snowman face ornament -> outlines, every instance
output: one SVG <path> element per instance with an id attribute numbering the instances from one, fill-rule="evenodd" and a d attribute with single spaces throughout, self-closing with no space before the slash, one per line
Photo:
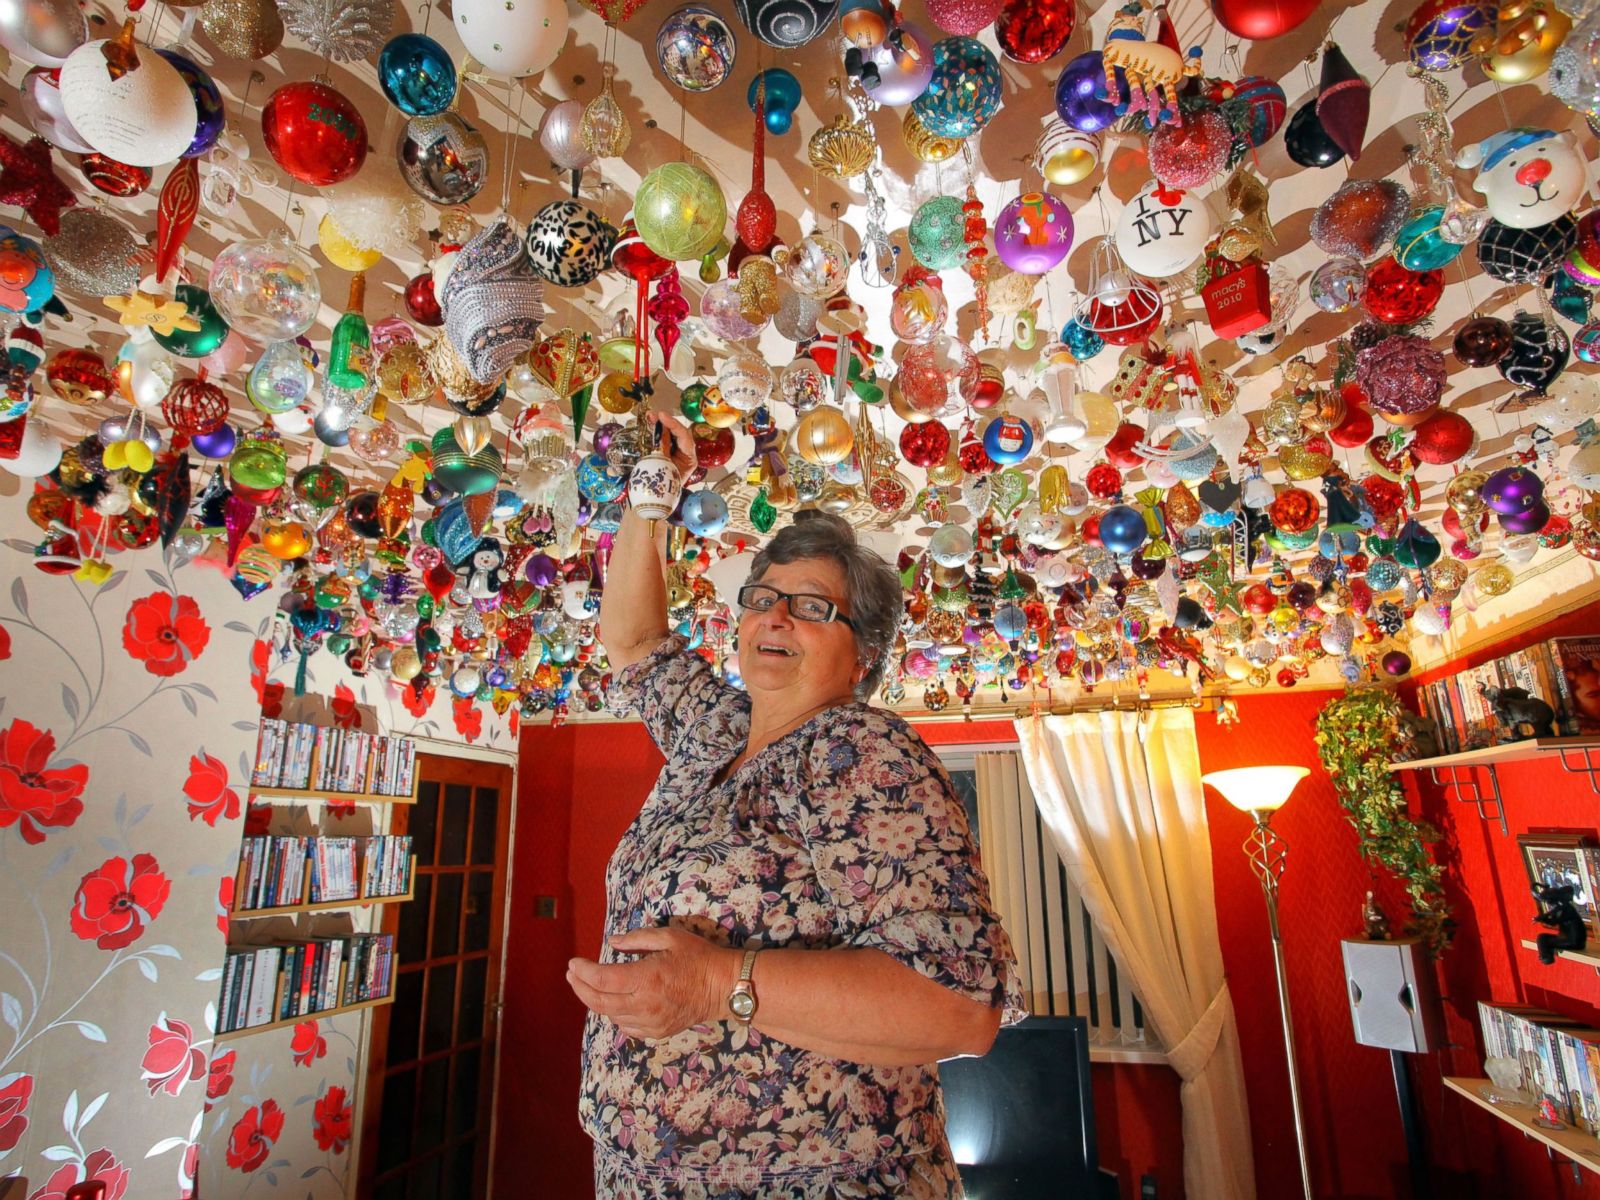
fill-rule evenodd
<path id="1" fill-rule="evenodd" d="M 1511 228 L 1530 229 L 1546 225 L 1571 211 L 1583 197 L 1588 186 L 1583 161 L 1569 134 L 1540 129 L 1514 128 L 1490 136 L 1457 155 L 1457 166 L 1478 171 L 1472 187 L 1485 198 L 1485 206 L 1494 219 Z"/>

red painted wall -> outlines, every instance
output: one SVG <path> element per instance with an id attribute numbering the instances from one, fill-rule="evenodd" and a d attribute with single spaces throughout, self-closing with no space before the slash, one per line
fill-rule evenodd
<path id="1" fill-rule="evenodd" d="M 603 919 L 602 876 L 612 848 L 650 787 L 661 762 L 640 725 L 527 729 L 519 774 L 519 833 L 514 852 L 496 1178 L 507 1195 L 533 1177 L 549 1181 L 551 1195 L 589 1196 L 589 1145 L 574 1117 L 582 1010 L 563 982 L 566 958 L 597 951 Z M 1298 763 L 1314 770 L 1273 824 L 1291 846 L 1281 901 L 1315 1194 L 1358 1200 L 1411 1195 L 1388 1054 L 1353 1042 L 1338 942 L 1358 932 L 1365 891 L 1372 886 L 1398 923 L 1405 906 L 1391 882 L 1374 879 L 1356 856 L 1355 836 L 1316 760 L 1312 722 L 1331 693 L 1286 693 L 1239 697 L 1240 724 L 1220 727 L 1209 713 L 1196 716 L 1202 770 L 1271 763 Z M 1517 943 L 1534 929 L 1514 834 L 1533 827 L 1597 828 L 1600 812 L 1585 779 L 1540 762 L 1500 768 L 1513 836 L 1479 821 L 1471 807 L 1449 800 L 1423 778 L 1412 780 L 1421 813 L 1439 827 L 1458 924 L 1456 943 L 1440 970 L 1450 1048 L 1408 1061 L 1420 1103 L 1435 1194 L 1465 1200 L 1600 1195 L 1592 1174 L 1574 1186 L 1569 1169 L 1442 1087 L 1441 1075 L 1482 1075 L 1475 1005 L 1480 998 L 1541 1004 L 1600 1022 L 1600 977 L 1565 962 L 1545 969 Z M 1241 848 L 1250 821 L 1208 792 L 1219 932 L 1241 1034 L 1260 1198 L 1275 1200 L 1300 1191 L 1269 937 L 1262 895 Z M 1094 1082 L 1102 1162 L 1120 1173 L 1128 1197 L 1145 1171 L 1156 1173 L 1162 1198 L 1181 1196 L 1181 1129 L 1176 1076 L 1162 1067 L 1095 1067 Z M 1013 740 L 1005 721 L 922 725 L 933 745 Z M 1577 614 L 1519 641 L 1593 629 Z M 536 895 L 556 895 L 559 915 L 551 921 L 532 916 Z M 1520 643 L 1511 642 L 1465 661 L 1492 657 Z"/>

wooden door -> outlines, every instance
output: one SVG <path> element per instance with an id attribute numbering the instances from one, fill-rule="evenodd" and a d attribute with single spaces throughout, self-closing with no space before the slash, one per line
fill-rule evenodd
<path id="1" fill-rule="evenodd" d="M 483 1200 L 487 1195 L 506 869 L 513 790 L 510 767 L 475 760 L 419 755 L 420 786 L 417 804 L 394 808 L 393 833 L 411 833 L 417 861 L 414 901 L 389 908 L 384 928 L 396 932 L 396 1002 L 376 1009 L 364 1109 L 358 1193 L 359 1200 Z"/>

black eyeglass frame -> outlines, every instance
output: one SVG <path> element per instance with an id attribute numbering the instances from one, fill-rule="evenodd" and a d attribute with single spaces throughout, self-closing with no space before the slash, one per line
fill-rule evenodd
<path id="1" fill-rule="evenodd" d="M 829 598 L 815 593 L 794 593 L 782 591 L 766 583 L 746 583 L 739 590 L 737 600 L 742 611 L 766 612 L 781 600 L 788 603 L 788 610 L 792 618 L 813 623 L 825 623 L 838 622 L 855 632 L 857 628 L 851 618 L 839 612 L 837 604 Z M 807 617 L 797 611 L 792 602 L 798 599 L 815 600 L 827 605 L 827 614 L 821 617 Z M 759 609 L 745 602 L 747 594 L 755 589 L 774 594 L 775 598 L 767 608 Z"/>

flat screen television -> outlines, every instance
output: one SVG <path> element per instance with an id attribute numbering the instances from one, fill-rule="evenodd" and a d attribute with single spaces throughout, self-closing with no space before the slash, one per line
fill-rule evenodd
<path id="1" fill-rule="evenodd" d="M 1088 1024 L 1085 1018 L 1040 1016 L 1000 1030 L 991 1051 L 983 1058 L 956 1058 L 938 1065 L 947 1111 L 947 1133 L 970 1200 L 1086 1200 L 1103 1195 L 1096 1149 L 1089 1061 Z"/>

